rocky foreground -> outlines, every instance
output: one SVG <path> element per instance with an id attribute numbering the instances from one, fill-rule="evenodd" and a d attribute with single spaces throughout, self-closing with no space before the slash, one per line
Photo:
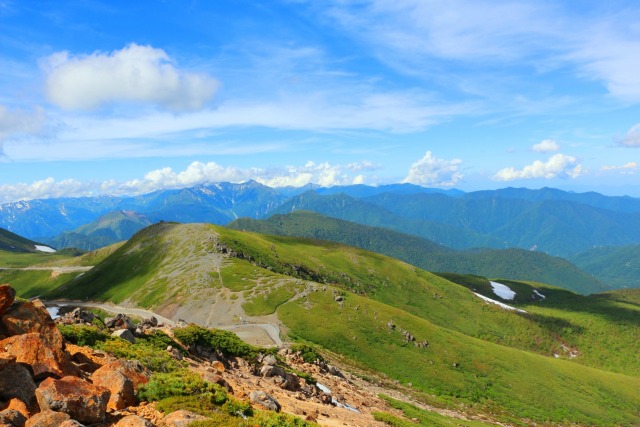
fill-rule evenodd
<path id="1" fill-rule="evenodd" d="M 110 426 L 127 427 L 146 426 L 185 426 L 195 421 L 205 422 L 208 417 L 186 410 L 177 410 L 167 413 L 158 410 L 154 401 L 140 401 L 140 391 L 155 375 L 139 360 L 119 359 L 107 352 L 66 342 L 60 330 L 40 301 L 15 300 L 15 290 L 7 285 L 0 285 L 0 426 L 31 427 Z M 395 412 L 372 392 L 355 385 L 357 379 L 320 360 L 306 363 L 300 353 L 287 348 L 280 349 L 279 354 L 261 354 L 252 360 L 231 356 L 211 347 L 176 343 L 163 351 L 208 383 L 215 384 L 243 405 L 251 405 L 256 411 L 293 414 L 301 418 L 295 425 L 360 426 L 386 425 L 373 420 L 372 411 Z M 104 322 L 114 336 L 133 342 L 159 330 L 173 337 L 173 329 L 147 318 L 136 326 L 125 316 L 119 315 Z M 57 320 L 61 324 L 90 324 L 93 320 L 93 314 L 78 309 Z M 239 410 L 238 416 L 246 418 Z"/>

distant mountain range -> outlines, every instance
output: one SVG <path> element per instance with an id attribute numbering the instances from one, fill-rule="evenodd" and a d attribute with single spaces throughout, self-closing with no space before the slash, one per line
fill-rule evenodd
<path id="1" fill-rule="evenodd" d="M 618 286 L 635 286 L 640 280 L 640 272 L 615 259 L 627 256 L 619 251 L 611 251 L 611 258 L 600 267 L 590 265 L 599 263 L 591 256 L 579 256 L 583 252 L 605 247 L 640 246 L 640 199 L 629 197 L 610 197 L 595 193 L 574 193 L 548 188 L 534 190 L 514 188 L 466 193 L 458 190 L 436 190 L 409 184 L 398 184 L 375 187 L 359 185 L 324 188 L 309 186 L 298 188 L 271 188 L 252 181 L 241 184 L 220 183 L 175 190 L 164 190 L 133 197 L 116 197 L 110 196 L 32 200 L 0 205 L 0 226 L 30 239 L 44 242 L 58 248 L 73 246 L 91 249 L 129 238 L 133 233 L 149 224 L 161 221 L 202 222 L 224 225 L 239 218 L 265 219 L 275 214 L 288 214 L 302 210 L 316 212 L 325 216 L 363 225 L 383 228 L 425 239 L 444 247 L 460 250 L 477 248 L 514 249 L 510 254 L 531 250 L 569 259 L 579 267 L 609 284 L 614 283 Z M 478 266 L 490 259 L 491 251 L 468 252 L 458 263 L 463 264 L 475 257 L 473 268 L 467 271 L 495 276 Z M 434 256 L 431 261 L 435 267 L 451 267 L 450 261 L 437 263 Z M 494 266 L 499 264 L 505 252 L 496 251 Z M 625 270 L 617 281 L 619 269 Z"/>

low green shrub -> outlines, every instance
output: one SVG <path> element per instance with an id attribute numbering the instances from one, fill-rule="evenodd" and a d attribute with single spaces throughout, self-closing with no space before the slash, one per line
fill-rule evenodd
<path id="1" fill-rule="evenodd" d="M 123 339 L 112 337 L 105 341 L 97 343 L 94 347 L 111 354 L 119 358 L 132 359 L 137 360 L 153 372 L 169 372 L 174 371 L 183 367 L 185 363 L 175 359 L 163 348 L 159 348 L 148 342 L 144 339 L 140 338 L 133 344 Z"/>
<path id="2" fill-rule="evenodd" d="M 225 391 L 220 387 L 204 380 L 196 373 L 192 372 L 185 368 L 169 372 L 158 372 L 153 374 L 148 383 L 141 387 L 138 393 L 140 400 L 153 401 L 158 401 L 169 398 L 184 396 L 194 396 L 206 394 L 211 404 L 219 406 L 227 402 L 228 397 Z M 167 405 L 174 404 L 168 401 Z M 197 404 L 204 404 L 202 401 Z"/>
<path id="3" fill-rule="evenodd" d="M 324 361 L 323 356 L 313 347 L 309 345 L 305 344 L 295 344 L 291 346 L 291 351 L 296 352 L 300 352 L 303 360 L 307 363 L 314 363 L 318 360 L 320 361 Z"/>
<path id="4" fill-rule="evenodd" d="M 107 341 L 110 337 L 108 334 L 102 331 L 97 326 L 79 325 L 58 325 L 58 328 L 66 341 L 81 346 L 87 346 L 94 347 L 99 343 Z"/>
<path id="5" fill-rule="evenodd" d="M 208 329 L 195 325 L 190 325 L 186 327 L 174 330 L 174 336 L 184 344 L 189 346 L 196 345 L 216 349 L 220 351 L 226 356 L 237 356 L 247 358 L 254 358 L 261 350 L 244 342 L 234 333 L 227 331 L 215 329 Z"/>

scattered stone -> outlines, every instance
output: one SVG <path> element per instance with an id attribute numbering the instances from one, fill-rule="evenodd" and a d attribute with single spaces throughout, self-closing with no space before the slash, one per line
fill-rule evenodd
<path id="1" fill-rule="evenodd" d="M 225 367 L 223 363 L 217 360 L 216 360 L 212 362 L 211 361 L 211 365 L 216 371 L 221 372 L 225 372 Z"/>
<path id="2" fill-rule="evenodd" d="M 111 335 L 115 337 L 121 338 L 130 342 L 133 344 L 136 341 L 134 336 L 132 332 L 128 329 L 117 329 L 119 330 L 114 331 Z"/>
<path id="3" fill-rule="evenodd" d="M 116 360 L 116 361 L 106 364 L 100 369 L 102 369 L 120 372 L 127 378 L 131 380 L 135 391 L 137 391 L 141 385 L 148 383 L 151 374 L 149 370 L 136 360 Z"/>
<path id="4" fill-rule="evenodd" d="M 268 365 L 272 366 L 277 364 L 277 360 L 275 356 L 271 354 L 267 354 L 262 360 L 262 364 L 264 365 Z"/>
<path id="5" fill-rule="evenodd" d="M 2 410 L 15 410 L 21 413 L 25 418 L 29 418 L 30 412 L 25 403 L 21 400 L 17 398 L 12 398 L 2 406 Z M 35 398 L 35 389 L 34 391 L 34 400 Z"/>
<path id="6" fill-rule="evenodd" d="M 113 329 L 127 329 L 131 331 L 135 331 L 135 326 L 130 318 L 124 314 L 120 313 L 113 317 L 106 318 L 104 322 L 106 327 Z"/>
<path id="7" fill-rule="evenodd" d="M 122 418 L 116 423 L 114 427 L 153 427 L 153 424 L 148 420 L 144 418 L 137 415 L 129 415 Z"/>
<path id="8" fill-rule="evenodd" d="M 396 326 L 392 320 L 389 320 L 387 324 L 388 330 L 390 331 L 394 331 L 396 328 Z"/>
<path id="9" fill-rule="evenodd" d="M 263 391 L 256 391 L 251 392 L 249 396 L 251 401 L 264 407 L 267 409 L 277 412 L 280 412 L 281 406 L 277 400 L 268 394 Z"/>
<path id="10" fill-rule="evenodd" d="M 344 301 L 344 297 L 342 295 L 339 295 L 335 296 L 334 300 L 337 302 L 342 302 Z"/>
<path id="11" fill-rule="evenodd" d="M 203 416 L 190 411 L 184 410 L 178 410 L 167 415 L 162 419 L 160 423 L 160 427 L 187 427 L 191 423 L 195 421 L 202 420 L 206 420 L 207 418 Z"/>
<path id="12" fill-rule="evenodd" d="M 36 390 L 36 397 L 39 405 L 42 411 L 48 410 L 52 410 L 69 414 L 72 418 L 83 423 L 95 423 L 104 421 L 106 409 L 110 393 L 108 389 L 94 385 L 77 377 L 68 376 L 58 380 L 52 378 L 48 378 L 42 382 Z"/>
<path id="13" fill-rule="evenodd" d="M 260 370 L 260 375 L 264 377 L 273 377 L 277 376 L 284 377 L 286 373 L 285 373 L 284 369 L 278 366 L 267 365 L 263 365 Z"/>
<path id="14" fill-rule="evenodd" d="M 58 412 L 50 410 L 43 410 L 27 420 L 24 427 L 61 427 L 63 423 L 71 419 L 70 415 L 62 412 Z"/>

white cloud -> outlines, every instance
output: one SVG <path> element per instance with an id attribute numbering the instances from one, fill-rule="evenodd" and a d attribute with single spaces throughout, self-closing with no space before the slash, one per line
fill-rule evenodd
<path id="1" fill-rule="evenodd" d="M 632 127 L 622 139 L 619 144 L 629 147 L 640 147 L 640 124 L 636 124 L 636 125 Z"/>
<path id="2" fill-rule="evenodd" d="M 538 152 L 544 153 L 558 151 L 560 148 L 559 144 L 555 141 L 550 139 L 545 139 L 539 143 L 532 146 L 532 150 Z"/>
<path id="3" fill-rule="evenodd" d="M 457 159 L 448 160 L 436 158 L 430 151 L 427 151 L 424 157 L 411 165 L 407 176 L 402 182 L 415 184 L 423 186 L 443 186 L 448 187 L 456 185 L 457 182 L 462 179 L 463 175 L 458 169 L 463 160 Z"/>
<path id="4" fill-rule="evenodd" d="M 554 155 L 546 162 L 536 161 L 520 170 L 511 167 L 502 169 L 495 174 L 493 179 L 499 181 L 509 181 L 521 179 L 536 179 L 541 178 L 545 179 L 562 178 L 576 178 L 584 173 L 582 165 L 577 163 L 577 158 L 559 153 Z"/>
<path id="5" fill-rule="evenodd" d="M 201 109 L 213 95 L 218 85 L 217 81 L 205 74 L 181 71 L 175 67 L 171 59 L 164 50 L 135 44 L 130 44 L 124 48 L 110 53 L 95 52 L 89 55 L 74 56 L 65 51 L 53 54 L 43 61 L 43 66 L 47 74 L 46 85 L 47 94 L 51 102 L 65 109 L 92 110 L 106 103 L 122 101 L 153 104 L 174 111 L 192 111 Z"/>
<path id="6" fill-rule="evenodd" d="M 224 182 L 241 183 L 252 179 L 265 185 L 273 187 L 293 186 L 298 187 L 308 184 L 318 184 L 324 186 L 344 185 L 366 183 L 369 177 L 362 173 L 380 168 L 368 162 L 345 164 L 315 163 L 311 161 L 302 166 L 293 166 L 268 169 L 260 168 L 241 168 L 220 165 L 214 162 L 193 162 L 184 171 L 176 171 L 168 167 L 153 170 L 145 174 L 143 178 L 121 182 L 113 179 L 102 182 L 83 182 L 72 179 L 57 181 L 51 177 L 31 183 L 7 184 L 0 184 L 0 203 L 41 198 L 76 197 L 104 194 L 115 195 L 137 195 L 159 190 L 185 188 L 208 183 Z"/>
<path id="7" fill-rule="evenodd" d="M 632 174 L 639 170 L 638 165 L 636 162 L 629 162 L 627 163 L 619 166 L 615 165 L 606 165 L 601 167 L 601 170 L 606 171 L 618 171 L 624 174 Z"/>
<path id="8" fill-rule="evenodd" d="M 6 140 L 23 135 L 37 134 L 42 131 L 45 120 L 45 115 L 42 109 L 35 109 L 32 113 L 19 110 L 11 110 L 0 104 L 0 157 L 4 154 L 3 149 L 3 145 Z"/>

